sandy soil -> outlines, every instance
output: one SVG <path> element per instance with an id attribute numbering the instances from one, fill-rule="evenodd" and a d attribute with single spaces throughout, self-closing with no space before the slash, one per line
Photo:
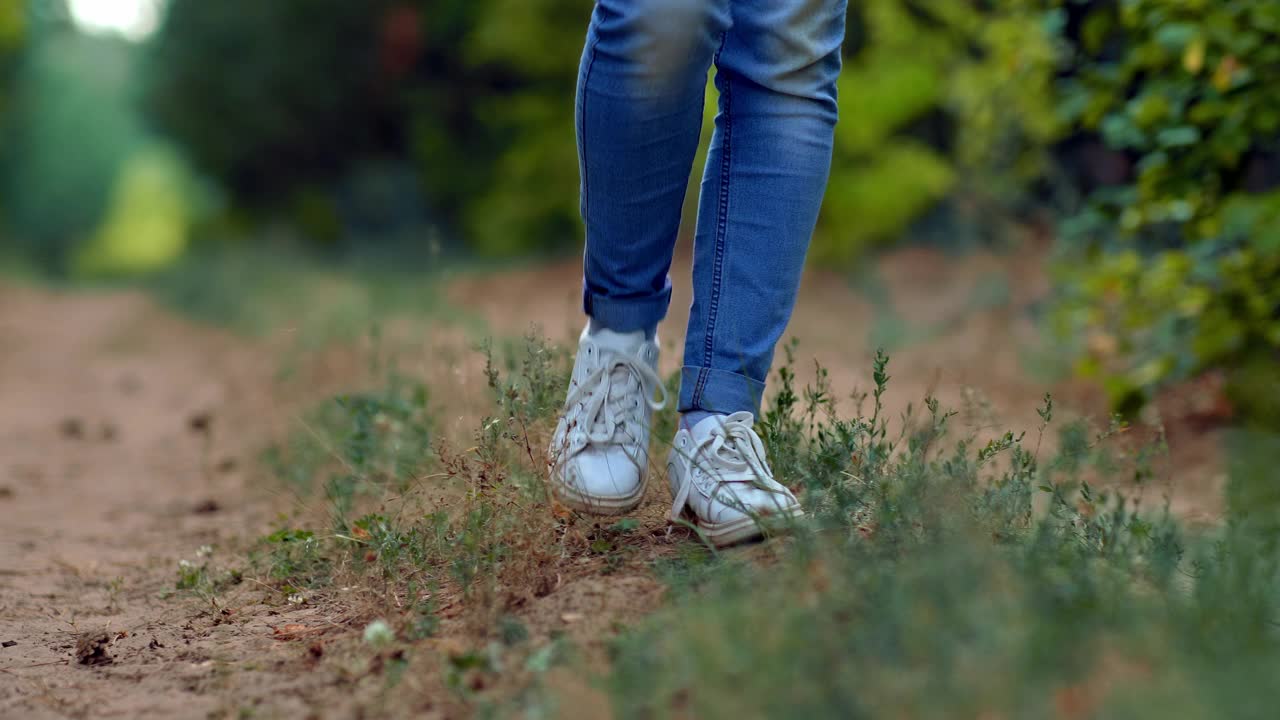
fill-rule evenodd
<path id="1" fill-rule="evenodd" d="M 318 663 L 315 642 L 292 642 L 285 627 L 305 627 L 325 637 L 350 637 L 360 625 L 340 607 L 284 607 L 247 587 L 219 606 L 170 596 L 180 559 L 194 559 L 203 545 L 227 552 L 268 529 L 271 517 L 288 506 L 256 468 L 255 453 L 289 422 L 293 400 L 316 399 L 357 371 L 349 353 L 316 358 L 300 398 L 281 398 L 272 346 L 178 319 L 137 293 L 69 294 L 0 285 L 0 671 L 0 717 L 238 717 L 247 707 L 262 717 L 345 717 L 379 708 L 341 666 Z M 977 255 L 957 260 L 929 250 L 904 250 L 877 261 L 877 292 L 856 291 L 841 277 L 814 272 L 808 280 L 790 331 L 801 339 L 801 357 L 822 360 L 839 391 L 864 386 L 876 342 L 897 332 L 890 405 L 898 410 L 932 392 L 949 405 L 970 407 L 978 422 L 1029 428 L 1046 384 L 1025 371 L 1027 352 L 1037 341 L 1031 315 L 1045 291 L 1035 247 L 1012 256 Z M 555 337 L 575 334 L 577 263 L 567 262 L 533 269 L 456 279 L 447 293 L 452 301 L 485 318 L 494 333 L 517 334 L 538 323 Z M 623 574 L 571 581 L 522 611 L 532 631 L 542 633 L 579 617 L 569 636 L 591 636 L 661 603 L 661 589 L 651 577 Z M 1176 416 L 1170 430 L 1175 507 L 1194 518 L 1212 519 L 1221 481 L 1214 433 Z M 464 351 L 471 338 L 458 328 L 438 330 L 412 368 L 454 395 L 447 426 L 463 427 L 482 380 Z M 1085 388 L 1067 384 L 1054 388 L 1074 409 L 1097 412 L 1100 399 Z M 675 369 L 683 326 L 681 312 L 663 329 L 666 370 Z M 686 261 L 678 262 L 676 309 L 688 306 Z M 466 627 L 446 625 L 439 646 L 467 642 Z M 656 482 L 644 516 L 660 517 L 666 497 Z M 422 715 L 448 717 L 458 712 L 446 703 L 415 708 Z M 603 709 L 588 691 L 578 712 L 594 717 Z"/>

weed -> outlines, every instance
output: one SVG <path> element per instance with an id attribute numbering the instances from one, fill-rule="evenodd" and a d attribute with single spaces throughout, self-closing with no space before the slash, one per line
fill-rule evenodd
<path id="1" fill-rule="evenodd" d="M 294 594 L 298 588 L 314 588 L 325 584 L 330 576 L 331 561 L 323 554 L 321 544 L 313 531 L 282 529 L 263 538 L 259 543 L 259 549 L 251 557 L 254 565 L 265 570 L 265 575 L 272 580 L 278 582 L 286 595 Z"/>
<path id="2" fill-rule="evenodd" d="M 212 563 L 213 549 L 209 546 L 203 546 L 197 550 L 195 561 L 181 559 L 178 563 L 175 590 L 189 594 L 212 605 L 217 605 L 217 595 L 227 588 L 240 583 L 243 577 L 241 570 L 219 570 Z"/>
<path id="3" fill-rule="evenodd" d="M 622 571 L 651 572 L 670 587 L 667 605 L 647 620 L 617 630 L 603 678 L 619 717 L 1120 716 L 1216 716 L 1219 708 L 1258 708 L 1240 688 L 1261 688 L 1280 662 L 1275 612 L 1280 595 L 1280 517 L 1270 484 L 1240 480 L 1276 462 L 1252 441 L 1258 462 L 1233 473 L 1233 522 L 1202 537 L 1184 531 L 1164 507 L 1144 505 L 1144 491 L 1162 475 L 1163 438 L 1133 453 L 1116 441 L 1128 428 L 1117 420 L 1099 431 L 1080 421 L 1055 426 L 1055 402 L 1047 395 L 1030 432 L 994 430 L 979 400 L 970 402 L 972 425 L 930 396 L 891 421 L 884 407 L 891 380 L 887 355 L 876 355 L 868 392 L 853 394 L 857 413 L 848 416 L 820 366 L 808 388 L 796 386 L 795 345 L 786 346 L 772 405 L 759 424 L 778 476 L 801 490 L 808 515 L 786 539 L 746 553 L 711 550 L 683 530 L 654 527 L 639 519 L 587 520 L 554 505 L 547 492 L 545 449 L 569 367 L 567 354 L 532 336 L 502 353 L 483 346 L 494 408 L 464 445 L 430 436 L 426 390 L 388 370 L 385 388 L 329 402 L 307 417 L 304 431 L 282 445 L 274 465 L 288 482 L 328 475 L 325 512 L 264 538 L 257 553 L 259 573 L 286 592 L 322 592 L 334 582 L 355 590 L 366 618 L 383 617 L 401 646 L 464 628 L 468 647 L 448 646 L 437 686 L 474 714 L 546 716 L 564 701 L 543 679 L 554 664 L 588 675 L 565 638 L 548 641 L 524 610 L 569 579 Z M 1056 431 L 1056 453 L 1041 457 L 1043 439 Z M 394 685 L 405 666 L 383 667 Z M 675 414 L 658 417 L 674 429 Z"/>
<path id="4" fill-rule="evenodd" d="M 362 598 L 379 598 L 370 612 L 388 613 L 394 608 L 407 637 L 422 638 L 437 632 L 439 607 L 461 600 L 475 621 L 495 636 L 508 637 L 500 621 L 512 608 L 550 592 L 568 572 L 581 573 L 597 568 L 617 569 L 629 553 L 618 551 L 638 525 L 624 520 L 609 528 L 581 527 L 572 517 L 553 508 L 545 484 L 547 442 L 567 377 L 568 355 L 531 334 L 523 345 L 500 355 L 489 345 L 481 347 L 494 403 L 492 415 L 481 420 L 470 445 L 465 447 L 431 436 L 427 388 L 388 367 L 383 388 L 336 397 L 302 417 L 302 428 L 265 454 L 266 465 L 305 498 L 322 486 L 328 529 L 314 524 L 280 530 L 262 539 L 255 554 L 256 568 L 286 595 L 300 589 L 317 590 L 338 581 L 362 589 Z"/>
<path id="5" fill-rule="evenodd" d="M 871 417 L 841 420 L 822 386 L 798 394 L 786 366 L 779 374 L 781 389 L 765 423 L 779 474 L 803 482 L 815 523 L 765 564 L 696 557 L 668 564 L 660 574 L 687 589 L 692 567 L 701 582 L 616 643 L 608 681 L 619 717 L 855 717 L 1056 716 L 1197 717 L 1245 716 L 1277 699 L 1262 677 L 1280 664 L 1275 618 L 1280 582 L 1276 553 L 1240 524 L 1206 538 L 1188 537 L 1165 509 L 1145 510 L 1139 505 L 1142 484 L 1154 476 L 1160 446 L 1127 457 L 1108 451 L 1107 444 L 1126 428 L 1116 423 L 1096 434 L 1080 422 L 1062 428 L 1059 454 L 1041 463 L 1038 440 L 1053 420 L 1053 399 L 1046 397 L 1034 448 L 1023 433 L 1002 433 L 979 443 L 975 435 L 944 443 L 952 414 L 926 399 L 927 418 L 906 417 L 898 440 L 881 417 L 888 380 L 887 359 L 880 355 L 874 366 Z M 1138 481 L 1135 493 L 1121 491 L 1113 479 Z M 1035 511 L 1037 492 L 1048 498 Z M 1253 689 L 1235 696 L 1228 687 Z"/>
<path id="6" fill-rule="evenodd" d="M 429 393 L 423 384 L 391 370 L 384 389 L 374 392 L 343 394 L 323 403 L 300 419 L 303 432 L 292 435 L 284 442 L 270 446 L 263 455 L 264 464 L 302 496 L 312 494 L 318 478 L 325 476 L 322 486 L 336 517 L 341 518 L 349 514 L 357 497 L 379 494 L 388 489 L 403 493 L 417 476 L 416 472 L 430 453 L 432 423 L 428 408 Z"/>
<path id="7" fill-rule="evenodd" d="M 107 591 L 108 597 L 107 612 L 112 613 L 120 612 L 121 606 L 121 599 L 124 588 L 124 577 L 117 576 L 107 583 Z"/>

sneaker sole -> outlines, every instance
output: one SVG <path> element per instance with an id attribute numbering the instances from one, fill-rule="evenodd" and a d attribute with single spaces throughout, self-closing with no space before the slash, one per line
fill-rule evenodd
<path id="1" fill-rule="evenodd" d="M 588 514 L 604 516 L 613 516 L 625 514 L 639 506 L 643 499 L 647 485 L 647 478 L 642 478 L 634 494 L 623 497 L 605 497 L 586 495 L 578 492 L 556 480 L 552 481 L 552 491 L 556 500 L 573 510 Z"/>
<path id="2" fill-rule="evenodd" d="M 804 517 L 803 509 L 796 507 L 784 515 L 759 518 L 745 517 L 723 523 L 707 523 L 698 519 L 694 525 L 715 547 L 724 547 L 771 535 L 781 534 L 787 531 L 791 523 Z"/>

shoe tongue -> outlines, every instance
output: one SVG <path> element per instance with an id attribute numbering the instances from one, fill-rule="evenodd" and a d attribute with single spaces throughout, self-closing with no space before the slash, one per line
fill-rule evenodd
<path id="1" fill-rule="evenodd" d="M 600 350 L 602 355 L 610 353 L 632 358 L 638 355 L 646 340 L 644 331 L 622 333 L 602 328 L 594 330 L 588 328 L 584 333 Z M 613 402 L 624 400 L 630 391 L 631 370 L 621 364 L 612 368 L 609 375 L 611 381 L 608 393 L 608 399 Z"/>

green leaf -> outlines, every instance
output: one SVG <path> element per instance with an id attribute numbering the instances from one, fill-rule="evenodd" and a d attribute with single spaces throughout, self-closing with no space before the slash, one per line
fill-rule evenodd
<path id="1" fill-rule="evenodd" d="M 1127 114 L 1114 113 L 1105 117 L 1102 121 L 1100 127 L 1104 141 L 1111 147 L 1117 149 L 1134 149 L 1146 146 L 1147 138 Z"/>
<path id="2" fill-rule="evenodd" d="M 1185 23 L 1173 23 L 1159 27 L 1154 36 L 1155 41 L 1165 49 L 1171 52 L 1180 52 L 1198 36 L 1199 32 L 1197 25 Z"/>
<path id="3" fill-rule="evenodd" d="M 1194 145 L 1201 141 L 1201 131 L 1195 126 L 1185 125 L 1162 130 L 1157 133 L 1156 139 L 1160 146 L 1167 148 L 1176 147 L 1184 147 Z"/>

